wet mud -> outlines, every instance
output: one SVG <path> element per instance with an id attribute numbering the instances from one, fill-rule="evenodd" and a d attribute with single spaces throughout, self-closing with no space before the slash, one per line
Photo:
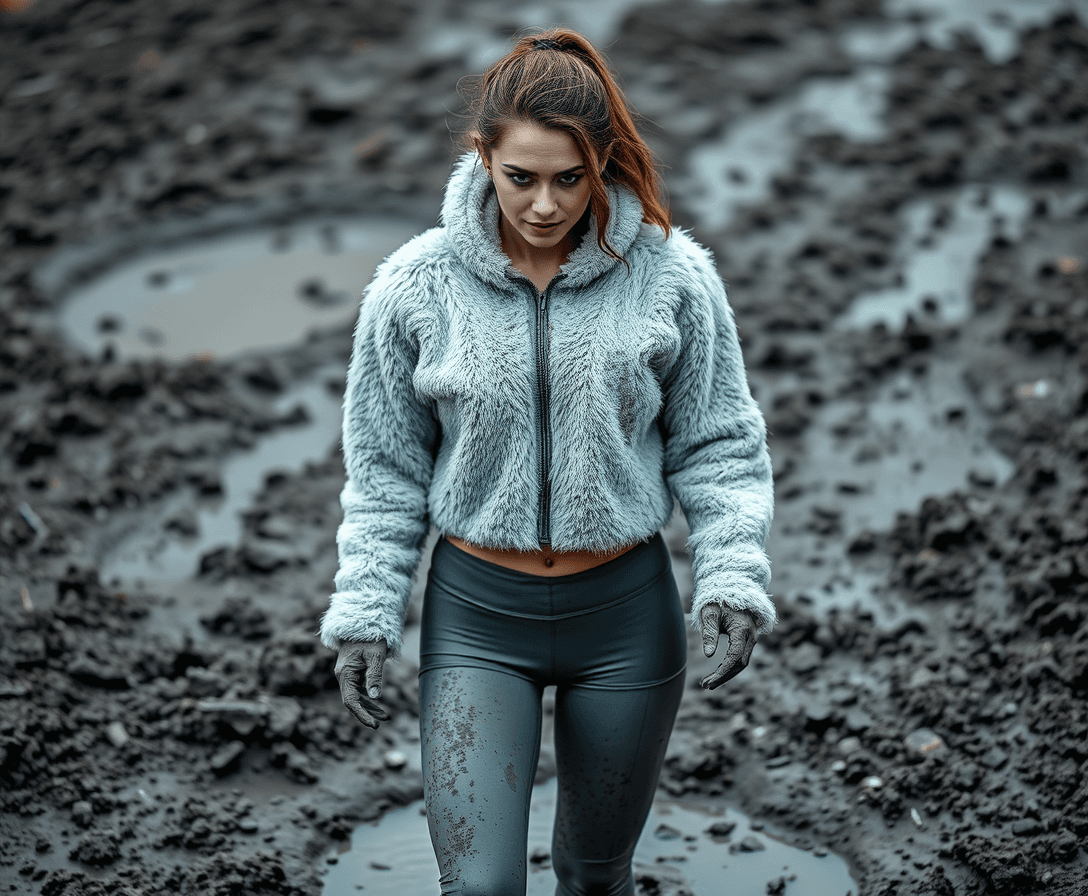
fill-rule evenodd
<path id="1" fill-rule="evenodd" d="M 1088 11 L 1081 2 L 937 5 L 905 0 L 671 0 L 609 5 L 591 22 L 583 5 L 557 4 L 554 13 L 603 40 L 665 164 L 676 219 L 714 250 L 737 316 L 754 392 L 768 418 L 778 501 L 770 545 L 780 626 L 757 645 L 749 669 L 720 690 L 703 693 L 698 642 L 662 777 L 661 796 L 736 808 L 799 848 L 842 855 L 865 896 L 1075 895 L 1088 883 L 1088 344 Z M 418 684 L 409 646 L 418 642 L 418 593 L 410 610 L 405 661 L 389 664 L 382 698 L 394 720 L 371 732 L 343 711 L 332 674 L 334 656 L 313 636 L 332 587 L 343 464 L 324 407 L 339 400 L 350 347 L 351 320 L 325 322 L 269 347 L 244 333 L 179 356 L 134 312 L 101 312 L 73 336 L 64 322 L 78 295 L 124 267 L 204 241 L 338 220 L 433 223 L 454 154 L 458 81 L 531 21 L 489 2 L 76 4 L 0 3 L 0 714 L 0 892 L 47 894 L 320 894 L 327 866 L 360 825 L 421 799 Z M 321 246 L 307 278 L 290 287 L 301 305 L 336 309 L 342 284 L 320 269 Z M 639 865 L 640 893 L 684 893 L 683 866 Z M 691 599 L 680 519 L 669 535 L 683 598 Z M 381 893 L 380 849 L 358 883 Z M 776 873 L 755 892 L 789 893 L 792 882 Z M 546 736 L 539 779 L 556 767 Z"/>

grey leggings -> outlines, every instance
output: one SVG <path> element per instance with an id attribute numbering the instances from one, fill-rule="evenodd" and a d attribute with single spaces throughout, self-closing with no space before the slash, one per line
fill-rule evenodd
<path id="1" fill-rule="evenodd" d="M 659 535 L 609 562 L 573 576 L 541 577 L 509 570 L 467 554 L 442 539 L 435 547 L 425 594 L 421 635 L 420 714 L 424 784 L 430 834 L 440 869 L 441 893 L 465 896 L 524 896 L 528 818 L 541 734 L 541 697 L 544 686 L 556 685 L 555 728 L 558 798 L 551 853 L 560 896 L 633 896 L 632 853 L 648 814 L 684 684 L 686 645 L 683 616 L 667 550 Z"/>

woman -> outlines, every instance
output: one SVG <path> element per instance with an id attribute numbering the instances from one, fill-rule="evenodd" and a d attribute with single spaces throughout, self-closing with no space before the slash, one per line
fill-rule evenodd
<path id="1" fill-rule="evenodd" d="M 730 641 L 725 661 L 701 683 L 715 688 L 746 667 L 757 635 L 775 624 L 764 544 L 772 513 L 772 486 L 763 419 L 748 389 L 731 310 L 709 253 L 671 225 L 652 158 L 603 59 L 581 35 L 560 28 L 523 40 L 480 79 L 467 152 L 450 177 L 440 225 L 410 241 L 380 266 L 362 301 L 345 396 L 343 522 L 338 534 L 341 565 L 320 636 L 339 653 L 336 671 L 348 709 L 371 728 L 389 717 L 377 701 L 386 654 L 400 651 L 403 614 L 429 522 L 442 533 L 431 560 L 421 630 L 420 715 L 426 805 L 444 894 L 524 894 L 528 810 L 540 739 L 542 688 L 556 685 L 555 726 L 558 796 L 552 856 L 561 894 L 632 894 L 632 853 L 650 807 L 684 683 L 685 638 L 679 598 L 660 530 L 678 499 L 690 525 L 695 585 L 692 613 L 710 657 L 722 632 Z"/>

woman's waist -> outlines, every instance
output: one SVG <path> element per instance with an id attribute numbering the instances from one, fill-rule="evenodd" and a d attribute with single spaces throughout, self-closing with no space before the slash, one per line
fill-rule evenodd
<path id="1" fill-rule="evenodd" d="M 604 553 L 586 550 L 555 551 L 545 544 L 535 551 L 495 548 L 472 544 L 459 537 L 447 534 L 445 538 L 454 546 L 475 557 L 511 570 L 531 575 L 554 577 L 577 574 L 605 564 L 625 554 L 640 542 L 634 541 Z"/>
<path id="2" fill-rule="evenodd" d="M 672 573 L 669 552 L 659 531 L 646 540 L 639 541 L 617 554 L 619 548 L 607 555 L 596 554 L 597 564 L 579 572 L 555 574 L 554 565 L 543 574 L 505 567 L 455 546 L 448 535 L 438 540 L 431 558 L 428 587 L 435 586 L 446 592 L 499 613 L 530 618 L 559 618 L 595 611 L 621 600 L 629 599 Z M 519 553 L 533 554 L 532 550 Z"/>

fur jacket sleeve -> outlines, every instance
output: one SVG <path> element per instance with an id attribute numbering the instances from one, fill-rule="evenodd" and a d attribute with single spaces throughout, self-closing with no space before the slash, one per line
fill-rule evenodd
<path id="1" fill-rule="evenodd" d="M 427 497 L 439 427 L 430 407 L 417 395 L 412 380 L 418 350 L 404 324 L 416 295 L 405 287 L 404 256 L 413 256 L 412 246 L 425 241 L 426 233 L 407 244 L 382 265 L 365 291 L 355 332 L 343 408 L 343 450 L 347 477 L 340 498 L 344 516 L 337 534 L 340 563 L 329 608 L 322 619 L 321 640 L 335 650 L 341 642 L 385 639 L 393 656 L 400 655 L 403 620 L 428 526 Z"/>
<path id="2" fill-rule="evenodd" d="M 773 483 L 763 415 L 749 391 L 732 310 L 710 253 L 681 233 L 673 238 L 686 245 L 686 286 L 678 313 L 682 351 L 663 382 L 664 472 L 671 492 L 677 497 L 690 528 L 689 549 L 693 559 L 694 592 L 691 621 L 698 628 L 700 609 L 712 602 L 751 613 L 761 634 L 770 631 L 776 622 L 776 610 L 766 591 L 770 576 L 770 563 L 764 548 L 773 515 Z"/>

